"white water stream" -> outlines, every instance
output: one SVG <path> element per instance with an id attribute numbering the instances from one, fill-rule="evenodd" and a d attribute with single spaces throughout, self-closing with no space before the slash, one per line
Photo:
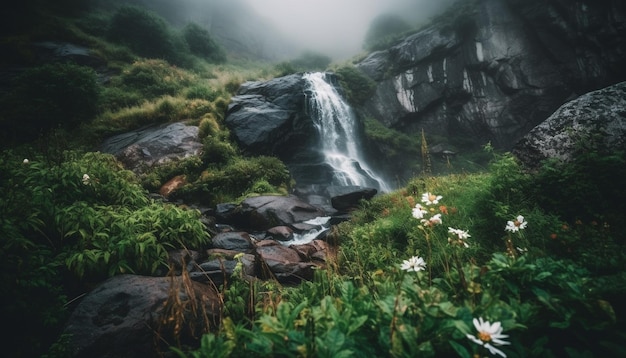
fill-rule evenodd
<path id="1" fill-rule="evenodd" d="M 325 157 L 325 161 L 333 170 L 333 185 L 350 186 L 372 187 L 382 192 L 389 192 L 390 188 L 385 182 L 369 168 L 361 154 L 359 146 L 354 113 L 351 108 L 342 98 L 333 85 L 326 81 L 326 74 L 319 72 L 305 74 L 303 78 L 307 81 L 310 96 L 307 100 L 308 109 L 321 138 L 321 150 Z"/>

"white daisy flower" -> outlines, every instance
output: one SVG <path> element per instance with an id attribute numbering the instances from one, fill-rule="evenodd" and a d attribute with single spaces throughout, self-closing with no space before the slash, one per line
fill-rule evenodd
<path id="1" fill-rule="evenodd" d="M 413 256 L 408 260 L 403 260 L 403 262 L 401 266 L 401 269 L 409 272 L 413 271 L 418 272 L 424 270 L 425 270 L 426 264 L 426 263 L 423 258 L 417 256 Z"/>
<path id="2" fill-rule="evenodd" d="M 416 204 L 414 208 L 412 210 L 412 216 L 417 219 L 422 219 L 427 212 L 428 214 L 428 211 L 423 208 L 420 204 Z"/>
<path id="3" fill-rule="evenodd" d="M 518 231 L 526 228 L 527 224 L 527 222 L 522 215 L 520 215 L 513 221 L 507 221 L 507 224 L 505 228 L 505 231 L 514 232 L 518 232 Z"/>
<path id="4" fill-rule="evenodd" d="M 443 197 L 439 195 L 439 196 L 433 194 L 429 192 L 423 193 L 421 201 L 427 205 L 439 204 L 439 200 L 443 199 L 441 198 Z"/>
<path id="5" fill-rule="evenodd" d="M 487 348 L 492 355 L 499 355 L 506 358 L 506 354 L 493 345 L 507 345 L 511 343 L 503 340 L 509 336 L 501 334 L 503 329 L 500 322 L 494 322 L 493 324 L 488 321 L 484 321 L 481 316 L 478 319 L 474 318 L 473 323 L 477 331 L 476 335 L 467 334 L 466 337 L 475 343 L 484 347 Z"/>

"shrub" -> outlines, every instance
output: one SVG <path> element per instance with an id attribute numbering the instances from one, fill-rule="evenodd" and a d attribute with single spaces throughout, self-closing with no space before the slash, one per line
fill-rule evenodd
<path id="1" fill-rule="evenodd" d="M 220 127 L 215 118 L 212 114 L 207 114 L 200 121 L 199 125 L 198 138 L 202 139 L 208 136 L 214 136 L 218 134 L 220 130 Z M 210 150 L 210 148 L 206 147 L 205 150 Z M 208 160 L 211 157 L 207 157 Z"/>
<path id="2" fill-rule="evenodd" d="M 145 60 L 137 61 L 127 68 L 123 70 L 119 77 L 115 81 L 111 86 L 121 86 L 122 89 L 127 90 L 141 94 L 147 100 L 166 95 L 176 95 L 180 92 L 187 86 L 191 84 L 193 79 L 187 72 L 176 68 L 161 60 Z"/>
<path id="3" fill-rule="evenodd" d="M 219 96 L 220 92 L 213 89 L 204 85 L 192 85 L 187 88 L 185 92 L 185 97 L 188 99 L 202 99 L 210 101 L 213 101 Z"/>
<path id="4" fill-rule="evenodd" d="M 353 66 L 345 66 L 340 68 L 336 71 L 341 87 L 344 91 L 348 102 L 354 104 L 361 104 L 372 96 L 376 88 L 376 83 L 371 79 L 365 75 L 357 68 Z"/>
<path id="5" fill-rule="evenodd" d="M 533 187 L 540 205 L 544 207 L 551 212 L 560 213 L 562 219 L 571 223 L 580 220 L 587 222 L 595 220 L 599 222 L 606 222 L 612 226 L 617 226 L 626 219 L 626 194 L 618 178 L 626 177 L 626 157 L 624 152 L 602 153 L 595 151 L 590 151 L 576 156 L 571 162 L 565 163 L 554 160 L 546 161 L 537 174 L 533 178 Z"/>
<path id="6" fill-rule="evenodd" d="M 100 108 L 110 111 L 115 111 L 135 106 L 140 104 L 145 99 L 139 92 L 118 87 L 108 87 L 104 89 L 100 103 Z"/>
<path id="7" fill-rule="evenodd" d="M 208 31 L 197 24 L 192 22 L 186 25 L 183 30 L 183 36 L 188 46 L 191 53 L 213 63 L 221 63 L 226 61 L 226 55 L 223 49 L 210 35 Z"/>
<path id="8" fill-rule="evenodd" d="M 68 63 L 53 63 L 30 69 L 18 76 L 10 93 L 2 99 L 2 119 L 1 126 L 8 139 L 15 140 L 11 137 L 27 138 L 31 139 L 41 133 L 58 126 L 73 128 L 81 122 L 92 119 L 96 113 L 101 89 L 97 81 L 95 71 L 89 68 Z"/>
<path id="9" fill-rule="evenodd" d="M 161 59 L 171 61 L 176 58 L 176 48 L 174 36 L 171 31 L 165 20 L 156 14 L 148 10 L 134 6 L 124 5 L 118 9 L 112 17 L 108 32 L 108 38 L 112 41 L 126 45 L 139 55 L 143 57 Z"/>
<path id="10" fill-rule="evenodd" d="M 371 118 L 366 118 L 364 121 L 364 127 L 366 139 L 371 142 L 376 143 L 377 147 L 384 152 L 385 157 L 393 161 L 391 158 L 398 156 L 409 157 L 419 158 L 419 154 L 418 150 L 420 147 L 419 139 L 414 138 L 403 132 L 400 132 L 391 128 L 385 127 L 382 123 L 375 119 Z"/>
<path id="11" fill-rule="evenodd" d="M 226 164 L 237 155 L 237 149 L 228 142 L 223 141 L 218 138 L 210 136 L 207 136 L 203 141 L 203 145 L 202 158 L 203 162 L 212 165 L 216 165 L 220 166 Z"/>

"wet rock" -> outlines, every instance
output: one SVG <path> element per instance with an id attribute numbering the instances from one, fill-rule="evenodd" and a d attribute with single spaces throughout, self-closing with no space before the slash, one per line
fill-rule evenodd
<path id="1" fill-rule="evenodd" d="M 584 143 L 584 148 L 594 148 L 598 151 L 610 153 L 619 150 L 626 151 L 626 81 L 621 83 L 588 93 L 563 105 L 545 121 L 536 127 L 520 141 L 516 144 L 512 152 L 527 168 L 537 168 L 543 160 L 551 158 L 563 161 L 569 161 L 575 157 Z"/>
<path id="2" fill-rule="evenodd" d="M 372 198 L 377 194 L 377 190 L 373 188 L 366 188 L 354 186 L 332 186 L 327 189 L 333 207 L 340 212 L 349 212 L 359 207 L 361 200 L 368 200 Z"/>
<path id="3" fill-rule="evenodd" d="M 72 336 L 68 348 L 72 357 L 80 358 L 95 357 L 117 358 L 128 357 L 133 358 L 161 356 L 162 352 L 168 351 L 168 346 L 159 346 L 155 334 L 159 334 L 166 341 L 173 338 L 173 327 L 164 324 L 171 313 L 166 308 L 174 302 L 170 300 L 172 293 L 178 296 L 180 301 L 191 303 L 179 306 L 186 322 L 193 323 L 181 331 L 182 338 L 197 336 L 211 327 L 206 327 L 207 322 L 215 328 L 219 320 L 220 299 L 212 287 L 192 281 L 188 284 L 183 284 L 181 278 L 159 277 L 150 277 L 134 275 L 118 275 L 104 282 L 84 297 L 72 314 L 64 333 Z M 189 308 L 193 306 L 199 308 L 194 312 Z"/>
<path id="4" fill-rule="evenodd" d="M 304 280 L 311 280 L 313 277 L 313 270 L 316 265 L 309 262 L 303 262 L 298 252 L 275 241 L 271 240 L 265 240 L 257 244 L 257 252 L 262 261 L 262 263 L 268 270 L 271 274 L 271 277 L 275 277 L 280 283 L 298 283 Z"/>
<path id="5" fill-rule="evenodd" d="M 230 250 L 247 253 L 250 253 L 254 251 L 254 245 L 248 233 L 240 231 L 232 231 L 228 232 L 222 232 L 217 234 L 212 238 L 211 247 L 215 249 L 219 249 Z"/>
<path id="6" fill-rule="evenodd" d="M 185 158 L 199 154 L 203 144 L 198 140 L 198 127 L 187 125 L 183 123 L 173 123 L 164 125 L 144 128 L 111 137 L 104 141 L 101 151 L 115 155 L 126 168 L 138 173 L 142 173 L 149 167 Z"/>
<path id="7" fill-rule="evenodd" d="M 276 240 L 283 241 L 287 241 L 292 239 L 293 238 L 294 230 L 287 226 L 282 225 L 284 226 L 279 226 L 273 227 L 267 230 L 267 234 L 272 238 Z"/>

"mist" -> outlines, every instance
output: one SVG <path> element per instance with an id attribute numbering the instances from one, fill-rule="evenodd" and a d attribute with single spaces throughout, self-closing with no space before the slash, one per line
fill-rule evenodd
<path id="1" fill-rule="evenodd" d="M 241 0 L 255 12 L 266 20 L 286 38 L 290 40 L 301 51 L 307 50 L 323 54 L 337 61 L 350 58 L 363 52 L 363 42 L 372 20 L 379 15 L 390 13 L 400 15 L 411 25 L 416 27 L 425 23 L 433 16 L 447 8 L 454 0 L 321 0 L 307 1 L 285 0 Z"/>

